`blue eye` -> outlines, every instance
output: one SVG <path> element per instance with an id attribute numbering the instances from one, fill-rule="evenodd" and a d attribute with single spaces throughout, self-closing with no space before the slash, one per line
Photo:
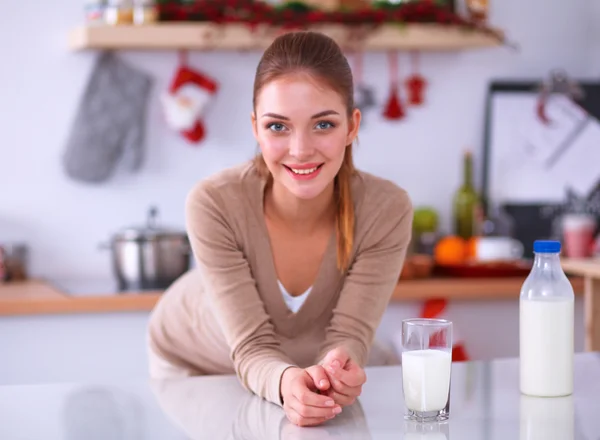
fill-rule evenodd
<path id="1" fill-rule="evenodd" d="M 320 130 L 324 130 L 335 127 L 336 126 L 332 123 L 327 121 L 320 121 L 316 126 L 316 128 Z"/>
<path id="2" fill-rule="evenodd" d="M 270 130 L 275 132 L 279 132 L 284 131 L 286 127 L 283 124 L 279 123 L 269 123 L 266 128 Z"/>

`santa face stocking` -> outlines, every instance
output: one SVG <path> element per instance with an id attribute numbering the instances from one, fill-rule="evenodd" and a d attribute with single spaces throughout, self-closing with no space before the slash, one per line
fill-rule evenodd
<path id="1" fill-rule="evenodd" d="M 167 124 L 174 130 L 180 132 L 182 136 L 191 143 L 199 143 L 205 136 L 205 129 L 202 119 L 209 104 L 218 89 L 216 81 L 197 71 L 192 69 L 182 62 L 175 75 L 167 93 L 162 98 L 162 103 Z"/>
<path id="2" fill-rule="evenodd" d="M 90 183 L 98 183 L 108 179 L 126 150 L 130 150 L 132 160 L 131 169 L 138 170 L 143 160 L 143 145 L 145 129 L 145 116 L 152 80 L 150 76 L 128 65 L 111 52 L 105 52 L 100 55 L 79 105 L 67 142 L 63 163 L 66 174 L 74 180 Z"/>

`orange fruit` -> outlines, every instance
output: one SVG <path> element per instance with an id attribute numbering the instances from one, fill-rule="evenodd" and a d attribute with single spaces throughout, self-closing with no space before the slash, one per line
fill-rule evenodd
<path id="1" fill-rule="evenodd" d="M 467 253 L 467 241 L 460 237 L 452 235 L 443 237 L 439 240 L 434 249 L 434 257 L 437 265 L 453 265 L 462 264 L 466 261 Z"/>

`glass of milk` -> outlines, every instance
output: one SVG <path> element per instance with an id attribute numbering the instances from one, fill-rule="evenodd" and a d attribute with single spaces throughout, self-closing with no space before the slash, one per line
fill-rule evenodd
<path id="1" fill-rule="evenodd" d="M 452 322 L 442 319 L 432 319 L 416 318 L 403 320 L 402 325 L 402 376 L 404 399 L 407 410 L 406 419 L 422 422 L 431 422 L 447 420 L 449 416 L 450 388 L 452 356 Z"/>

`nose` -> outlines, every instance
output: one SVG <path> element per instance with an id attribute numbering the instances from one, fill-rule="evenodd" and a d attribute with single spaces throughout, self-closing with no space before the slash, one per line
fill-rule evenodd
<path id="1" fill-rule="evenodd" d="M 306 160 L 310 158 L 314 155 L 314 148 L 308 136 L 304 133 L 300 132 L 296 132 L 290 139 L 289 151 L 289 155 L 299 160 L 299 161 Z"/>

